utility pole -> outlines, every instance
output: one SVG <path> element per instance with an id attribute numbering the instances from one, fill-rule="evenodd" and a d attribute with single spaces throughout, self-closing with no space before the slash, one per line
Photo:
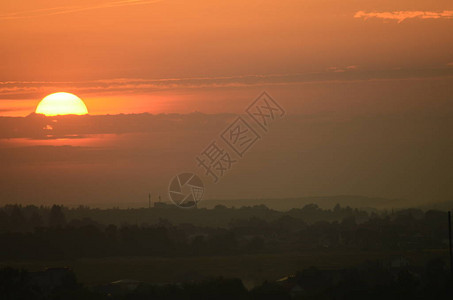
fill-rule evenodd
<path id="1" fill-rule="evenodd" d="M 453 274 L 453 260 L 452 243 L 452 236 L 451 219 L 451 211 L 448 211 L 448 217 L 449 235 L 449 246 L 450 264 L 450 269 L 452 276 Z"/>
<path id="2" fill-rule="evenodd" d="M 150 192 L 148 196 L 149 204 L 149 208 L 151 208 L 151 196 Z"/>

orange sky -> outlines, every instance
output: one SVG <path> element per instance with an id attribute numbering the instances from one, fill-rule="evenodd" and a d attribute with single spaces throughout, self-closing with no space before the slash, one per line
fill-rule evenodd
<path id="1" fill-rule="evenodd" d="M 33 110 L 39 100 L 49 93 L 60 91 L 72 92 L 87 100 L 94 114 L 130 112 L 188 112 L 196 110 L 218 112 L 218 108 L 196 106 L 189 109 L 191 98 L 209 96 L 205 89 L 218 88 L 217 94 L 230 93 L 240 86 L 241 90 L 235 93 L 237 99 L 256 94 L 256 90 L 271 89 L 277 85 L 288 85 L 287 90 L 293 89 L 295 84 L 313 80 L 329 81 L 351 79 L 340 72 L 356 72 L 352 79 L 388 78 L 393 76 L 396 69 L 402 70 L 402 77 L 451 76 L 453 67 L 453 30 L 451 14 L 453 7 L 451 1 L 335 1 L 304 0 L 272 1 L 267 0 L 195 1 L 180 0 L 142 1 L 70 0 L 24 1 L 10 0 L 0 2 L 0 50 L 2 61 L 0 68 L 0 99 L 2 115 L 24 115 Z M 282 75 L 287 77 L 252 81 L 244 79 L 245 75 L 269 76 Z M 315 79 L 303 78 L 299 76 L 314 73 L 318 74 Z M 236 109 L 224 103 L 225 112 Z M 299 98 L 307 95 L 298 93 L 297 86 L 294 94 Z M 118 88 L 118 78 L 127 83 Z M 229 82 L 218 78 L 233 77 Z M 248 94 L 243 94 L 247 87 L 251 87 Z M 171 104 L 164 104 L 166 97 Z M 338 78 L 330 74 L 337 72 Z"/>
<path id="2" fill-rule="evenodd" d="M 0 176 L 0 202 L 58 203 L 64 195 L 67 203 L 124 202 L 126 198 L 139 198 L 151 192 L 164 194 L 169 179 L 179 171 L 194 168 L 193 158 L 227 125 L 226 113 L 242 114 L 251 101 L 265 89 L 288 111 L 288 122 L 284 123 L 222 184 L 210 190 L 208 196 L 215 198 L 266 197 L 286 197 L 352 194 L 383 197 L 397 197 L 421 202 L 451 199 L 453 190 L 449 185 L 451 168 L 453 97 L 453 2 L 449 0 L 428 1 L 326 0 L 67 0 L 9 0 L 0 2 L 0 159 L 3 172 Z M 45 125 L 55 125 L 52 119 L 44 120 L 29 115 L 44 96 L 55 92 L 71 92 L 84 100 L 91 115 L 98 115 L 99 119 L 68 119 L 53 131 L 72 129 L 69 136 L 42 138 Z M 138 114 L 148 112 L 154 116 L 134 115 L 112 120 L 102 115 Z M 80 124 L 80 130 L 73 130 L 73 124 Z M 59 187 L 48 188 L 49 181 Z M 210 128 L 199 127 L 207 122 Z M 174 145 L 181 142 L 182 150 Z"/>

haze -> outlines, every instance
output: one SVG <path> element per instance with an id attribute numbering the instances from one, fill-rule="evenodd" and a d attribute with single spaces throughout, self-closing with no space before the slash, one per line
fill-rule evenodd
<path id="1" fill-rule="evenodd" d="M 183 1 L 173 0 L 151 1 L 35 1 L 26 0 L 0 2 L 0 99 L 0 203 L 134 206 L 147 205 L 148 193 L 166 198 L 169 179 L 178 173 L 189 170 L 199 173 L 206 185 L 205 199 L 293 198 L 311 196 L 354 195 L 400 199 L 407 205 L 419 205 L 451 200 L 453 195 L 452 181 L 453 51 L 453 5 L 451 1 L 321 1 L 317 0 L 261 1 Z M 266 91 L 288 112 L 217 185 L 197 167 L 195 157 L 229 125 L 262 91 Z M 48 94 L 61 91 L 73 93 L 86 102 L 90 116 L 46 118 L 32 114 L 40 100 Z"/>

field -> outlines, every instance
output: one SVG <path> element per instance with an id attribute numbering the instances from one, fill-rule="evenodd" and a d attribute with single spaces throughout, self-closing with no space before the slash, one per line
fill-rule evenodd
<path id="1" fill-rule="evenodd" d="M 354 266 L 366 261 L 379 260 L 385 263 L 396 257 L 405 257 L 413 265 L 421 265 L 435 257 L 441 257 L 448 263 L 448 252 L 443 250 L 431 251 L 397 252 L 364 252 L 328 251 L 295 253 L 204 257 L 167 258 L 145 257 L 121 257 L 82 259 L 71 261 L 58 261 L 48 262 L 40 261 L 18 262 L 1 262 L 0 266 L 10 266 L 35 271 L 48 267 L 58 267 L 67 266 L 73 268 L 79 281 L 87 285 L 106 283 L 121 279 L 134 279 L 151 283 L 163 283 L 178 282 L 190 280 L 197 280 L 212 276 L 234 277 L 241 278 L 248 289 L 267 280 L 274 280 L 312 266 L 322 269 L 337 269 L 350 266 Z"/>

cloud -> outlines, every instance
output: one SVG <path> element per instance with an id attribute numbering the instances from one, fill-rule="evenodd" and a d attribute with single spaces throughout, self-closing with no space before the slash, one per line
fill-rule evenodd
<path id="1" fill-rule="evenodd" d="M 196 158 L 237 116 L 197 114 L 181 115 L 174 114 L 160 115 L 139 114 L 135 115 L 37 117 L 0 118 L 0 133 L 4 134 L 0 142 L 0 201 L 19 202 L 32 198 L 36 205 L 39 201 L 75 203 L 103 201 L 123 201 L 127 199 L 145 199 L 149 191 L 155 194 L 165 191 L 171 178 L 185 169 L 204 175 L 205 171 L 197 166 Z M 451 197 L 453 189 L 450 183 L 451 139 L 452 118 L 429 117 L 425 112 L 415 115 L 403 113 L 396 115 L 375 114 L 354 118 L 344 118 L 334 109 L 331 114 L 300 115 L 290 114 L 272 130 L 272 136 L 266 136 L 246 159 L 245 166 L 242 161 L 227 174 L 224 183 L 214 188 L 210 176 L 202 177 L 216 198 L 235 197 L 258 198 L 264 192 L 273 197 L 285 197 L 309 194 L 344 194 L 344 185 L 351 194 L 371 194 L 384 190 L 383 196 L 431 200 Z M 35 138 L 48 134 L 40 128 L 57 118 L 57 124 L 52 123 L 54 135 L 71 134 L 101 134 L 86 142 L 82 139 L 42 141 Z M 321 168 L 330 172 L 315 172 Z M 266 188 L 279 186 L 278 190 Z"/>
<path id="2" fill-rule="evenodd" d="M 453 77 L 453 68 L 423 69 L 418 70 L 410 69 L 382 70 L 363 70 L 354 65 L 343 67 L 330 67 L 324 72 L 277 74 L 262 74 L 213 77 L 171 78 L 158 79 L 136 78 L 125 78 L 84 81 L 64 81 L 60 82 L 50 81 L 0 81 L 0 100 L 15 99 L 35 99 L 59 90 L 69 91 L 73 93 L 113 95 L 111 94 L 143 94 L 157 91 L 183 89 L 181 90 L 193 89 L 251 87 L 288 86 L 292 85 L 335 82 L 344 81 L 389 80 L 436 78 Z"/>
<path id="3" fill-rule="evenodd" d="M 0 113 L 3 112 L 15 111 L 21 109 L 18 107 L 12 107 L 10 108 L 0 108 Z"/>
<path id="4" fill-rule="evenodd" d="M 339 73 L 342 73 L 348 71 L 357 70 L 358 68 L 358 66 L 356 65 L 348 65 L 350 66 L 342 67 L 338 67 L 334 66 L 330 67 L 327 68 L 327 71 Z"/>
<path id="5" fill-rule="evenodd" d="M 164 0 L 121 0 L 119 1 L 111 1 L 96 5 L 86 6 L 66 6 L 50 8 L 46 8 L 26 11 L 4 14 L 0 15 L 0 20 L 10 20 L 27 18 L 48 16 L 73 13 L 92 10 L 125 6 L 140 5 L 151 4 L 163 1 Z"/>
<path id="6" fill-rule="evenodd" d="M 441 12 L 421 11 L 404 11 L 382 12 L 371 12 L 359 11 L 355 13 L 354 18 L 360 18 L 366 20 L 370 18 L 376 18 L 386 20 L 395 20 L 400 23 L 407 19 L 415 18 L 420 19 L 449 19 L 453 18 L 453 10 L 445 10 Z"/>
<path id="7" fill-rule="evenodd" d="M 224 114 L 210 115 L 201 113 L 181 114 L 166 114 L 154 115 L 146 113 L 136 114 L 102 115 L 85 115 L 81 116 L 71 115 L 53 116 L 51 117 L 32 113 L 25 117 L 4 117 L 0 116 L 0 149 L 2 139 L 22 138 L 34 140 L 70 139 L 74 140 L 86 138 L 95 135 L 127 134 L 130 133 L 154 133 L 158 130 L 164 131 L 175 130 L 191 130 L 195 132 L 202 130 L 206 125 L 209 129 L 218 126 L 224 127 L 231 121 L 237 117 L 235 114 Z"/>

